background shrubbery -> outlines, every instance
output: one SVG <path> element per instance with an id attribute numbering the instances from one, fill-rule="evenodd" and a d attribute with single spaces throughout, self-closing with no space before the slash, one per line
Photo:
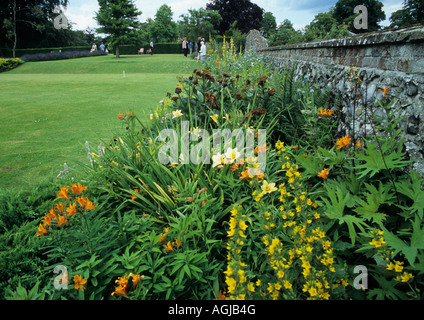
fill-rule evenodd
<path id="1" fill-rule="evenodd" d="M 18 58 L 12 59 L 6 59 L 0 58 L 0 72 L 3 72 L 11 70 L 17 67 L 24 62 Z"/>

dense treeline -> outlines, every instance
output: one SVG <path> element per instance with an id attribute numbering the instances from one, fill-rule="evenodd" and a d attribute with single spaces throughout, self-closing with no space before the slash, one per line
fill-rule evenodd
<path id="1" fill-rule="evenodd" d="M 245 35 L 252 29 L 260 29 L 271 45 L 281 45 L 344 36 L 354 33 L 373 31 L 381 29 L 380 23 L 386 19 L 382 2 L 377 0 L 340 0 L 326 12 L 318 13 L 310 23 L 301 30 L 296 30 L 290 20 L 277 21 L 272 12 L 267 12 L 249 0 L 234 0 L 230 2 L 222 0 L 210 0 L 204 8 L 190 9 L 186 13 L 179 16 L 178 22 L 173 21 L 173 13 L 170 6 L 162 5 L 157 11 L 155 16 L 142 23 L 136 19 L 142 12 L 136 8 L 133 0 L 99 0 L 100 9 L 95 18 L 102 27 L 96 30 L 89 27 L 85 30 L 73 30 L 72 21 L 60 21 L 67 24 L 67 28 L 56 29 L 53 22 L 60 12 L 55 11 L 56 6 L 65 6 L 69 4 L 67 0 L 2 0 L 4 4 L 0 8 L 0 48 L 14 49 L 78 46 L 90 45 L 94 42 L 108 41 L 114 44 L 139 44 L 153 42 L 160 43 L 181 41 L 185 38 L 194 42 L 200 37 L 209 40 L 210 36 L 226 35 L 233 38 L 236 44 L 243 44 Z M 403 8 L 391 14 L 389 27 L 399 27 L 424 22 L 424 5 L 422 0 L 403 0 Z M 365 5 L 368 11 L 368 29 L 355 29 L 353 25 L 354 20 L 361 13 L 354 13 L 354 7 L 361 4 Z M 121 15 L 110 19 L 110 14 L 103 20 L 99 14 L 112 6 L 121 8 Z M 129 21 L 124 10 L 132 10 L 132 21 L 118 31 L 112 27 L 119 25 L 117 21 Z M 107 38 L 101 38 L 96 33 L 108 34 Z M 119 32 L 118 41 L 115 33 Z"/>

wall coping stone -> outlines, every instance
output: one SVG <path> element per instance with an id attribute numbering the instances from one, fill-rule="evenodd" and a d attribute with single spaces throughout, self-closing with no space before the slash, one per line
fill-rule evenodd
<path id="1" fill-rule="evenodd" d="M 424 24 L 418 24 L 412 26 L 366 33 L 350 36 L 326 40 L 320 40 L 311 42 L 287 45 L 271 47 L 256 50 L 259 52 L 264 52 L 284 50 L 297 49 L 324 48 L 332 48 L 352 46 L 365 46 L 383 44 L 389 44 L 411 42 L 424 42 Z"/>

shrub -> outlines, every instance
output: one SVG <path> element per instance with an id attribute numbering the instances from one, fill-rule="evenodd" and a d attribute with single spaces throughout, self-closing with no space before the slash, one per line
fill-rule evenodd
<path id="1" fill-rule="evenodd" d="M 62 52 L 39 53 L 33 54 L 28 54 L 21 56 L 21 59 L 28 62 L 31 61 L 40 61 L 57 60 L 77 58 L 95 56 L 107 55 L 107 53 L 100 51 L 96 51 L 92 52 L 88 51 L 66 51 Z"/>
<path id="2" fill-rule="evenodd" d="M 6 59 L 0 58 L 0 72 L 3 72 L 11 70 L 17 67 L 21 64 L 25 62 L 19 59 L 20 58 L 10 59 Z"/>

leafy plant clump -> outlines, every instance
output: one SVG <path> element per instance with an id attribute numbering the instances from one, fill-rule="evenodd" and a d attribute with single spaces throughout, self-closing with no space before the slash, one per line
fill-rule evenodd
<path id="1" fill-rule="evenodd" d="M 295 81 L 290 70 L 279 73 L 269 69 L 261 57 L 236 54 L 231 42 L 229 48 L 219 46 L 203 67 L 180 79 L 176 88 L 161 101 L 147 123 L 142 122 L 133 109 L 118 114 L 123 127 L 122 132 L 90 153 L 86 179 L 63 186 L 56 192 L 56 199 L 30 223 L 21 225 L 42 267 L 32 269 L 30 281 L 15 282 L 7 288 L 6 298 L 53 299 L 302 299 L 323 300 L 358 299 L 423 299 L 423 199 L 422 180 L 410 168 L 402 147 L 402 136 L 394 108 L 395 100 L 385 98 L 377 102 L 388 117 L 374 119 L 375 133 L 368 137 L 336 136 L 335 124 L 340 112 L 337 101 L 327 92 L 320 92 L 303 80 Z M 238 133 L 216 145 L 213 131 Z M 254 140 L 253 146 L 237 144 L 239 133 Z"/>

